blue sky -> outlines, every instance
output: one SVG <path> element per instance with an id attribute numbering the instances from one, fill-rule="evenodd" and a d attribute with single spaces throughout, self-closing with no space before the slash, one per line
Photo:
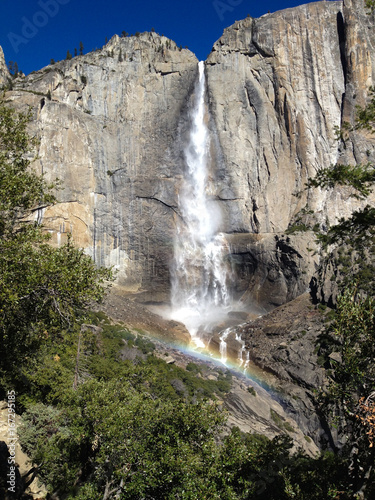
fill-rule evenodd
<path id="1" fill-rule="evenodd" d="M 20 69 L 27 74 L 48 65 L 51 59 L 64 60 L 68 49 L 73 54 L 82 41 L 85 53 L 100 47 L 115 34 L 119 34 L 123 31 L 130 33 L 149 31 L 153 28 L 160 34 L 164 34 L 183 47 L 187 46 L 201 60 L 206 58 L 214 43 L 221 35 L 224 29 L 249 14 L 253 17 L 258 17 L 266 13 L 298 5 L 306 2 L 294 0 L 266 0 L 259 2 L 252 0 L 185 0 L 181 2 L 176 0 L 43 0 L 0 0 L 0 44 L 4 50 L 6 62 L 16 61 Z"/>

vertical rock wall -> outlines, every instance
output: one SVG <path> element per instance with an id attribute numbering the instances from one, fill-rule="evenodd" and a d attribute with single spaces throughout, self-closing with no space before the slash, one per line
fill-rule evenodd
<path id="1" fill-rule="evenodd" d="M 8 96 L 16 106 L 32 105 L 36 116 L 33 126 L 40 138 L 39 169 L 51 180 L 57 177 L 61 180 L 62 188 L 57 194 L 59 203 L 43 212 L 44 224 L 52 234 L 52 243 L 59 245 L 65 241 L 68 233 L 72 233 L 75 243 L 92 255 L 98 265 L 113 266 L 118 269 L 117 285 L 125 291 L 136 293 L 145 300 L 167 300 L 169 295 L 169 263 L 173 250 L 172 241 L 175 228 L 177 181 L 181 167 L 177 141 L 179 125 L 187 99 L 191 93 L 197 73 L 197 59 L 190 51 L 178 49 L 175 43 L 154 33 L 145 33 L 138 37 L 120 38 L 116 36 L 101 50 L 47 67 L 36 73 L 16 80 L 13 91 Z"/>
<path id="2" fill-rule="evenodd" d="M 345 189 L 326 192 L 304 190 L 305 183 L 318 169 L 340 161 L 359 161 L 364 158 L 374 159 L 374 142 L 368 134 L 355 132 L 345 144 L 337 141 L 335 130 L 344 121 L 353 121 L 357 104 L 365 105 L 368 87 L 374 82 L 374 19 L 366 14 L 361 0 L 345 0 L 344 6 L 341 2 L 317 2 L 263 16 L 258 19 L 247 18 L 226 29 L 206 61 L 207 85 L 207 104 L 210 115 L 213 196 L 220 200 L 233 270 L 233 290 L 249 302 L 256 301 L 268 309 L 291 299 L 306 290 L 317 261 L 310 250 L 314 248 L 314 237 L 310 234 L 287 236 L 285 232 L 300 211 L 308 205 L 320 225 L 349 214 L 357 206 Z M 40 138 L 38 169 L 49 179 L 60 178 L 59 204 L 35 215 L 42 216 L 55 244 L 60 246 L 71 232 L 75 242 L 93 256 L 98 265 L 113 265 L 119 270 L 117 283 L 121 290 L 137 294 L 140 300 L 169 300 L 169 268 L 178 213 L 177 195 L 183 171 L 183 141 L 188 129 L 188 102 L 192 95 L 197 74 L 197 59 L 190 51 L 178 49 L 173 41 L 153 33 L 144 33 L 138 37 L 120 38 L 116 36 L 101 50 L 47 67 L 26 77 L 19 76 L 6 96 L 20 109 L 32 105 L 35 118 L 32 127 Z M 0 50 L 0 84 L 8 74 Z"/>
<path id="3" fill-rule="evenodd" d="M 8 69 L 6 64 L 5 61 L 4 54 L 2 49 L 0 46 L 0 87 L 4 86 L 7 82 L 9 75 Z"/>
<path id="4" fill-rule="evenodd" d="M 333 190 L 329 192 L 304 190 L 305 183 L 320 167 L 327 167 L 343 159 L 344 147 L 337 141 L 336 130 L 348 116 L 353 114 L 356 104 L 364 104 L 368 87 L 373 80 L 373 19 L 365 16 L 351 0 L 343 7 L 341 2 L 317 2 L 263 16 L 258 19 L 247 18 L 226 29 L 223 35 L 215 44 L 207 60 L 207 73 L 210 107 L 213 118 L 212 129 L 217 136 L 227 176 L 222 191 L 222 199 L 227 215 L 227 231 L 241 233 L 240 237 L 231 234 L 233 260 L 242 270 L 243 283 L 237 283 L 241 292 L 247 281 L 250 285 L 246 293 L 247 299 L 259 301 L 267 308 L 290 300 L 307 288 L 316 263 L 309 250 L 314 248 L 313 234 L 285 237 L 285 231 L 299 212 L 306 207 L 313 211 L 316 221 L 322 224 L 350 214 L 357 205 L 346 190 Z M 367 148 L 374 150 L 374 144 L 360 133 L 352 144 L 359 151 L 349 159 L 355 161 Z M 354 88 L 360 90 L 361 99 L 356 99 Z"/>

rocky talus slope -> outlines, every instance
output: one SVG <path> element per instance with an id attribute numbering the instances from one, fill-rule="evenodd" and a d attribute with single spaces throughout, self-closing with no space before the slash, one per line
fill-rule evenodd
<path id="1" fill-rule="evenodd" d="M 276 377 L 261 369 L 257 370 L 260 378 L 254 377 L 254 363 L 250 370 L 250 377 L 239 369 L 231 371 L 231 386 L 227 393 L 217 396 L 217 401 L 227 416 L 226 433 L 235 425 L 244 432 L 250 432 L 264 435 L 271 439 L 281 433 L 288 433 L 294 441 L 294 449 L 301 448 L 307 453 L 312 456 L 319 452 L 319 439 L 314 441 L 316 430 L 315 422 L 311 422 L 310 426 L 301 420 L 299 411 L 300 407 L 304 408 L 307 422 L 307 410 L 300 401 L 298 409 L 294 409 L 288 402 L 284 389 L 293 387 L 293 397 L 296 393 L 305 394 L 291 383 L 286 384 L 285 379 L 276 381 Z M 112 297 L 107 301 L 106 308 L 115 322 L 119 322 L 136 336 L 141 335 L 150 336 L 155 347 L 153 354 L 171 365 L 176 365 L 185 370 L 190 363 L 202 368 L 196 376 L 209 380 L 218 380 L 220 373 L 225 373 L 228 369 L 220 360 L 220 355 L 213 357 L 210 353 L 206 353 L 189 348 L 180 326 L 174 322 L 167 322 L 157 317 L 139 303 Z M 121 359 L 133 359 L 141 354 L 136 349 L 124 347 L 120 352 Z M 180 383 L 179 390 L 184 391 L 184 384 Z M 100 327 L 93 327 L 100 331 Z M 237 353 L 233 352 L 234 358 Z"/>
<path id="2" fill-rule="evenodd" d="M 336 434 L 331 433 L 320 413 L 317 398 L 320 389 L 324 388 L 327 383 L 326 373 L 319 357 L 319 345 L 328 325 L 332 321 L 330 309 L 312 304 L 310 294 L 306 293 L 263 316 L 233 328 L 227 339 L 227 348 L 228 358 L 234 361 L 237 359 L 240 345 L 237 339 L 240 336 L 249 354 L 250 363 L 247 372 L 250 380 L 254 380 L 267 390 L 281 405 L 289 418 L 293 418 L 302 432 L 318 446 L 334 446 L 339 445 Z M 220 343 L 219 337 L 216 333 L 211 340 L 210 349 L 218 354 Z M 241 418 L 245 418 L 248 412 L 244 411 Z"/>

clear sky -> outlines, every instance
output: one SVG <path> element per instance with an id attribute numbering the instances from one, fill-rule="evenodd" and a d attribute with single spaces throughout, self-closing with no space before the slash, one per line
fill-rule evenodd
<path id="1" fill-rule="evenodd" d="M 100 47 L 115 34 L 121 35 L 122 30 L 131 33 L 154 30 L 172 39 L 179 45 L 186 46 L 195 53 L 199 60 L 205 60 L 214 43 L 222 34 L 224 28 L 247 16 L 258 17 L 266 13 L 298 5 L 306 2 L 295 0 L 193 0 L 180 1 L 176 0 L 0 0 L 0 45 L 4 50 L 6 62 L 16 61 L 20 70 L 27 74 L 34 70 L 38 70 L 50 63 L 51 58 L 58 60 L 65 59 L 68 50 L 74 55 L 75 47 L 79 51 L 80 42 L 82 42 L 85 53 Z"/>

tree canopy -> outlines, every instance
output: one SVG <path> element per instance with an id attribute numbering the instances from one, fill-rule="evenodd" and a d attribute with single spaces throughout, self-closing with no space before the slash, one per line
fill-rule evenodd
<path id="1" fill-rule="evenodd" d="M 71 240 L 60 248 L 54 248 L 48 244 L 48 238 L 35 215 L 41 208 L 55 202 L 56 198 L 52 190 L 58 185 L 48 183 L 34 171 L 32 163 L 37 140 L 29 135 L 27 126 L 31 118 L 31 112 L 20 113 L 6 103 L 4 97 L 0 101 L 0 381 L 9 380 L 16 377 L 26 358 L 30 358 L 48 336 L 58 335 L 62 329 L 71 326 L 91 301 L 100 300 L 104 293 L 104 283 L 111 278 L 111 271 L 106 269 L 97 269 L 91 259 L 82 250 L 75 248 Z"/>

